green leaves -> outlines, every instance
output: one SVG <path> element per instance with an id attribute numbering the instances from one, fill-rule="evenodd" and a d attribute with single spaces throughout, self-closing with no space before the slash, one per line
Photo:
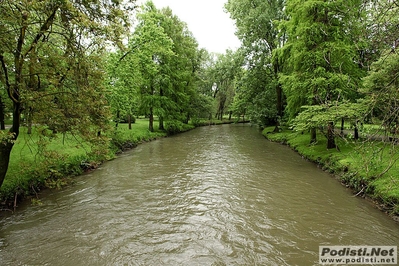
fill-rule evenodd
<path id="1" fill-rule="evenodd" d="M 297 116 L 292 120 L 292 128 L 297 131 L 302 131 L 309 130 L 313 128 L 321 128 L 325 127 L 329 123 L 334 123 L 338 120 L 342 118 L 348 119 L 354 121 L 358 120 L 362 120 L 369 111 L 370 111 L 369 102 L 361 101 L 354 103 L 346 101 L 341 103 L 339 102 L 333 102 L 328 104 L 320 105 L 310 105 L 302 106 L 301 110 Z"/>
<path id="2" fill-rule="evenodd" d="M 129 24 L 129 14 L 126 6 L 133 1 L 126 1 L 122 4 L 116 1 L 109 6 L 108 1 L 96 0 L 87 1 L 49 0 L 15 1 L 5 0 L 0 9 L 0 80 L 8 97 L 13 103 L 13 127 L 9 130 L 14 139 L 18 137 L 21 118 L 23 114 L 29 127 L 36 124 L 50 127 L 54 132 L 71 132 L 90 141 L 95 145 L 104 145 L 104 139 L 98 138 L 102 131 L 107 130 L 109 116 L 104 88 L 104 70 L 103 51 L 112 43 L 118 46 Z M 0 186 L 2 183 L 6 169 L 0 169 Z M 7 160 L 8 155 L 4 153 L 1 159 Z M 6 152 L 11 152 L 11 147 Z"/>

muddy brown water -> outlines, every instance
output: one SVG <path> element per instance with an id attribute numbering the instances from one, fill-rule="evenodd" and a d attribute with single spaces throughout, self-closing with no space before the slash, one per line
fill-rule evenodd
<path id="1" fill-rule="evenodd" d="M 198 128 L 183 134 L 146 143 L 101 166 L 98 170 L 77 178 L 77 183 L 61 191 L 48 191 L 42 198 L 43 206 L 21 206 L 15 214 L 0 218 L 0 265 L 237 265 L 318 265 L 318 245 L 399 245 L 399 225 L 366 201 L 355 197 L 335 179 L 298 155 L 287 147 L 265 140 L 256 128 L 245 125 L 224 125 Z"/>

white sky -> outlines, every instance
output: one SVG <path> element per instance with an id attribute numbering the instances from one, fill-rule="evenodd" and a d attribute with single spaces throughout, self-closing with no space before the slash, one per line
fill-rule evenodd
<path id="1" fill-rule="evenodd" d="M 206 48 L 209 52 L 220 53 L 224 53 L 228 49 L 236 50 L 240 46 L 240 42 L 234 34 L 235 30 L 234 20 L 230 19 L 229 14 L 224 12 L 224 4 L 228 0 L 152 0 L 155 5 L 158 9 L 169 6 L 175 15 L 179 17 L 181 21 L 186 22 L 190 31 L 191 31 L 198 42 L 200 48 Z M 140 5 L 146 2 L 145 0 L 139 0 L 136 2 Z"/>

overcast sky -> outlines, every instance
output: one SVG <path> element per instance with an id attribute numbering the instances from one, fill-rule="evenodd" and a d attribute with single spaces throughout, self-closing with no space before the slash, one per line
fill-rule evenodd
<path id="1" fill-rule="evenodd" d="M 209 52 L 224 53 L 226 49 L 236 50 L 240 45 L 238 38 L 234 35 L 235 29 L 234 21 L 230 19 L 229 14 L 224 12 L 224 4 L 228 0 L 152 0 L 155 5 L 158 9 L 169 6 L 172 9 L 173 13 L 179 17 L 181 21 L 186 22 L 190 31 L 191 31 L 198 42 L 200 48 L 206 48 Z M 138 0 L 139 4 L 146 2 L 145 0 Z"/>

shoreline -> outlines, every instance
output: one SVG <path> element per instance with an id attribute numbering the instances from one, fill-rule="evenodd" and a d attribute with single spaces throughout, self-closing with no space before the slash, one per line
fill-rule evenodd
<path id="1" fill-rule="evenodd" d="M 384 203 L 381 199 L 372 197 L 376 195 L 374 195 L 369 193 L 365 190 L 358 191 L 349 181 L 345 176 L 351 169 L 346 168 L 336 171 L 338 169 L 330 166 L 336 164 L 338 160 L 336 160 L 331 156 L 328 161 L 316 160 L 305 154 L 301 152 L 294 146 L 290 144 L 288 139 L 284 136 L 281 138 L 275 139 L 268 137 L 271 135 L 280 133 L 273 133 L 266 130 L 268 129 L 264 129 L 261 134 L 269 141 L 281 144 L 290 147 L 290 149 L 302 156 L 302 158 L 315 164 L 319 168 L 324 171 L 332 175 L 333 178 L 340 182 L 342 186 L 351 189 L 354 197 L 360 197 L 363 199 L 368 201 L 373 204 L 375 208 L 382 212 L 393 220 L 399 223 L 399 213 L 395 212 L 395 206 L 397 209 L 397 206 L 393 205 L 390 206 Z M 365 184 L 366 186 L 369 184 Z"/>
<path id="2" fill-rule="evenodd" d="M 117 148 L 113 153 L 113 157 L 109 159 L 101 161 L 95 161 L 88 157 L 84 161 L 84 165 L 80 162 L 75 162 L 76 164 L 72 166 L 81 170 L 77 174 L 60 173 L 63 175 L 53 180 L 52 177 L 42 177 L 44 181 L 40 182 L 32 178 L 31 182 L 35 184 L 29 185 L 28 191 L 19 187 L 14 187 L 10 193 L 8 193 L 13 195 L 7 197 L 0 194 L 0 220 L 2 216 L 1 212 L 9 212 L 14 213 L 18 208 L 18 203 L 25 202 L 30 200 L 33 204 L 40 204 L 40 199 L 39 195 L 41 191 L 52 189 L 56 189 L 61 190 L 66 187 L 74 184 L 74 178 L 88 172 L 94 171 L 105 162 L 117 159 L 119 154 L 134 149 L 140 144 L 166 137 L 183 133 L 199 127 L 227 124 L 242 123 L 248 123 L 251 121 L 243 120 L 245 121 L 229 120 L 209 120 L 205 121 L 201 121 L 195 125 L 190 124 L 185 128 L 179 131 L 169 135 L 165 132 L 159 135 L 153 137 L 143 138 L 139 140 L 135 139 L 128 139 L 124 140 L 114 139 L 117 143 L 112 144 Z M 48 181 L 56 183 L 53 187 L 48 185 Z"/>
<path id="3" fill-rule="evenodd" d="M 89 165 L 90 167 L 83 168 L 82 165 L 77 166 L 82 170 L 80 174 L 72 175 L 63 175 L 60 179 L 64 184 L 60 187 L 48 187 L 44 182 L 37 187 L 31 186 L 29 193 L 23 193 L 19 194 L 18 187 L 15 189 L 13 198 L 3 198 L 0 204 L 0 218 L 2 217 L 1 212 L 9 212 L 14 213 L 18 208 L 18 203 L 25 203 L 30 200 L 32 204 L 40 204 L 40 192 L 55 189 L 61 190 L 66 187 L 74 184 L 74 178 L 88 172 L 94 171 L 105 162 L 117 159 L 119 154 L 133 149 L 141 144 L 162 138 L 172 136 L 166 134 L 162 136 L 158 136 L 146 139 L 136 140 L 127 140 L 120 144 L 114 154 L 115 157 L 101 162 L 94 162 Z M 358 191 L 347 182 L 344 177 L 348 170 L 348 169 L 339 171 L 335 168 L 330 167 L 331 162 L 326 163 L 321 160 L 315 160 L 302 153 L 296 148 L 288 143 L 288 139 L 283 138 L 277 140 L 269 137 L 269 135 L 278 134 L 280 133 L 271 133 L 264 130 L 260 132 L 268 141 L 275 142 L 287 146 L 307 160 L 317 165 L 322 170 L 331 174 L 342 185 L 351 189 L 355 197 L 361 197 L 370 202 L 378 209 L 387 215 L 395 221 L 399 223 L 399 214 L 394 212 L 393 213 L 394 206 L 388 206 L 368 193 L 363 191 Z M 248 123 L 251 121 L 231 121 L 225 120 L 223 121 L 210 121 L 202 122 L 194 126 L 181 131 L 175 134 L 183 133 L 199 127 L 217 125 L 240 123 Z"/>

